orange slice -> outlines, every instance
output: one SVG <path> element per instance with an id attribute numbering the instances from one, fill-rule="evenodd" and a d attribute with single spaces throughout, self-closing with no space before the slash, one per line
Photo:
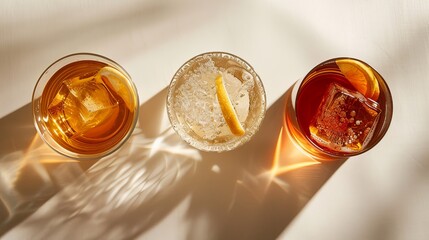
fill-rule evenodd
<path id="1" fill-rule="evenodd" d="M 133 95 L 129 87 L 126 85 L 128 81 L 124 74 L 114 68 L 107 66 L 100 69 L 96 77 L 101 77 L 101 78 L 105 84 L 112 88 L 123 100 L 127 107 L 130 111 L 133 111 L 134 107 L 133 100 Z"/>
<path id="2" fill-rule="evenodd" d="M 343 74 L 350 82 L 356 90 L 363 94 L 365 97 L 370 98 L 375 101 L 378 99 L 380 92 L 379 85 L 374 71 L 368 66 L 361 62 L 351 59 L 337 59 L 336 63 Z"/>
<path id="3" fill-rule="evenodd" d="M 227 91 L 223 82 L 223 78 L 222 74 L 219 74 L 216 78 L 215 80 L 217 97 L 223 116 L 229 128 L 233 134 L 239 136 L 244 135 L 245 131 L 239 120 L 235 110 L 228 95 Z"/>

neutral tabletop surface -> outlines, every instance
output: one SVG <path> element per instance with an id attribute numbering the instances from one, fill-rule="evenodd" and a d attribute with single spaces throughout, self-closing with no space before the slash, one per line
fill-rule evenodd
<path id="1" fill-rule="evenodd" d="M 223 0 L 163 0 L 25 1 L 1 0 L 0 8 L 0 238 L 9 239 L 304 239 L 426 239 L 429 235 L 429 127 L 429 0 L 379 0 L 375 1 L 335 0 L 318 1 L 252 0 L 227 1 Z M 31 97 L 34 85 L 44 69 L 60 57 L 77 52 L 97 53 L 113 59 L 125 68 L 131 76 L 139 92 L 140 112 L 138 125 L 129 141 L 115 154 L 95 162 L 81 162 L 61 157 L 46 146 L 38 136 L 32 122 Z M 331 163 L 299 164 L 289 143 L 278 144 L 282 136 L 282 119 L 286 92 L 313 67 L 324 60 L 342 55 L 361 59 L 373 66 L 385 79 L 393 95 L 394 111 L 392 123 L 386 135 L 376 147 L 359 156 Z M 227 153 L 207 153 L 198 151 L 182 141 L 170 127 L 165 108 L 166 91 L 172 76 L 183 63 L 195 55 L 210 51 L 224 51 L 240 56 L 252 65 L 264 83 L 267 99 L 267 114 L 258 134 L 245 146 Z M 284 171 L 272 174 L 281 164 Z"/>

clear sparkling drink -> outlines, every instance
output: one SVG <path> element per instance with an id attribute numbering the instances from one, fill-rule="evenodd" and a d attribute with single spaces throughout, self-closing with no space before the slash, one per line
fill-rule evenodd
<path id="1" fill-rule="evenodd" d="M 236 56 L 227 53 L 213 52 L 199 55 L 186 62 L 176 73 L 169 87 L 167 105 L 168 114 L 173 127 L 183 139 L 198 149 L 209 151 L 224 151 L 233 149 L 247 142 L 257 130 L 265 114 L 266 103 L 264 89 L 259 77 L 250 65 Z"/>

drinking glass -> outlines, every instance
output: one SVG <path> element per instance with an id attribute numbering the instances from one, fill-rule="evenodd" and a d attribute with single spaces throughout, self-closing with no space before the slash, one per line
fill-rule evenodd
<path id="1" fill-rule="evenodd" d="M 182 65 L 175 74 L 169 86 L 167 100 L 167 112 L 173 128 L 182 138 L 192 146 L 200 150 L 220 152 L 231 150 L 248 142 L 257 131 L 265 115 L 266 107 L 266 100 L 265 91 L 260 78 L 250 64 L 233 54 L 222 52 L 207 52 L 194 57 Z"/>
<path id="2" fill-rule="evenodd" d="M 118 149 L 128 138 L 132 132 L 137 122 L 139 101 L 137 90 L 128 73 L 116 62 L 100 55 L 88 53 L 79 53 L 66 56 L 54 62 L 42 73 L 35 86 L 32 98 L 34 122 L 40 136 L 51 148 L 59 153 L 72 158 L 99 158 L 107 155 Z"/>
<path id="3" fill-rule="evenodd" d="M 295 84 L 286 104 L 285 115 L 285 124 L 290 136 L 303 150 L 314 158 L 320 160 L 330 160 L 343 159 L 363 153 L 374 147 L 383 137 L 387 131 L 392 120 L 393 108 L 392 96 L 388 86 L 384 79 L 376 70 L 366 63 L 360 60 L 352 58 L 335 58 L 323 62 L 314 67 L 303 79 Z"/>

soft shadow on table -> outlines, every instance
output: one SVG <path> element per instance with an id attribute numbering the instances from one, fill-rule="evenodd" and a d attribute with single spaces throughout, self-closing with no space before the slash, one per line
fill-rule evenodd
<path id="1" fill-rule="evenodd" d="M 95 161 L 82 161 L 71 160 L 61 156 L 54 152 L 46 146 L 38 136 L 34 127 L 31 104 L 27 104 L 14 112 L 0 119 L 0 231 L 0 236 L 30 215 L 64 186 L 78 177 L 84 171 L 90 167 Z M 61 177 L 55 177 L 52 175 L 61 173 Z"/>
<path id="2" fill-rule="evenodd" d="M 30 103 L 14 112 L 0 119 L 0 132 L 2 136 L 0 141 L 0 236 L 1 236 L 31 215 L 53 196 L 65 188 L 78 179 L 74 186 L 83 186 L 79 181 L 87 180 L 82 174 L 99 161 L 98 159 L 88 160 L 75 160 L 59 155 L 47 146 L 38 135 L 33 123 L 32 108 Z M 139 123 L 146 126 L 144 130 L 137 126 L 130 139 L 121 149 L 110 156 L 99 160 L 104 163 L 90 172 L 92 174 L 107 165 L 103 172 L 104 176 L 110 174 L 109 169 L 123 169 L 121 164 L 112 164 L 119 159 L 135 157 L 137 162 L 144 157 L 132 155 L 139 150 L 138 147 L 145 149 L 138 153 L 151 155 L 151 159 L 163 158 L 159 154 L 165 146 L 159 141 L 164 138 L 164 142 L 171 141 L 170 138 L 175 138 L 175 134 L 167 131 L 161 135 L 160 123 L 159 119 L 163 113 L 166 93 L 165 89 L 145 103 L 141 105 Z M 160 164 L 153 162 L 157 160 L 146 161 L 147 172 L 154 176 L 157 170 L 161 176 L 163 168 L 157 169 Z M 156 152 L 151 144 L 158 138 Z M 175 166 L 173 161 L 169 161 L 166 166 Z M 179 147 L 173 147 L 168 151 L 174 151 Z M 123 165 L 131 165 L 125 161 Z M 73 190 L 69 186 L 68 193 Z M 77 196 L 81 190 L 76 190 Z M 160 163 L 166 159 L 160 159 Z M 123 174 L 123 171 L 115 175 Z M 137 149 L 132 147 L 138 145 Z M 146 181 L 150 179 L 141 178 Z"/>
<path id="3" fill-rule="evenodd" d="M 23 238 L 30 236 L 34 239 L 126 239 L 143 236 L 164 219 L 185 200 L 190 200 L 183 220 L 187 227 L 186 239 L 275 239 L 286 227 L 324 183 L 343 162 L 319 163 L 301 155 L 290 142 L 286 140 L 282 130 L 284 106 L 286 94 L 280 98 L 268 109 L 266 117 L 259 131 L 249 143 L 235 150 L 224 153 L 211 153 L 201 152 L 191 147 L 180 139 L 170 127 L 163 129 L 161 125 L 165 117 L 165 106 L 166 88 L 141 106 L 139 123 L 128 142 L 119 150 L 113 154 L 100 160 L 82 174 L 83 170 L 70 170 L 70 166 L 61 171 L 57 168 L 49 174 L 52 182 L 61 182 L 65 174 L 73 176 L 52 191 L 45 201 L 59 190 L 61 190 L 33 215 L 17 226 L 20 231 L 11 231 L 5 235 L 6 239 Z M 21 155 L 39 162 L 48 162 L 42 153 L 34 157 L 35 150 Z M 50 149 L 43 149 L 44 143 L 35 148 L 46 153 Z M 280 145 L 279 139 L 283 139 Z"/>
<path id="4" fill-rule="evenodd" d="M 265 119 L 259 131 L 249 143 L 238 149 L 225 153 L 202 153 L 202 160 L 197 169 L 192 189 L 192 201 L 188 213 L 188 217 L 192 225 L 204 227 L 201 221 L 206 222 L 206 229 L 191 228 L 186 239 L 276 239 L 320 188 L 341 165 L 345 161 L 317 162 L 306 155 L 291 142 L 284 129 L 283 120 L 286 98 L 290 98 L 291 89 L 290 89 L 268 109 Z"/>
<path id="5" fill-rule="evenodd" d="M 16 213 L 21 211 L 15 200 L 21 196 L 14 181 L 9 181 L 7 191 L 1 191 L 5 204 L 4 218 L 2 225 L 2 234 L 25 219 L 17 228 L 21 227 L 25 231 L 9 231 L 3 236 L 7 239 L 19 239 L 31 237 L 33 239 L 107 239 L 121 239 L 136 236 L 143 232 L 166 216 L 189 192 L 189 181 L 195 172 L 196 162 L 201 160 L 200 152 L 184 143 L 171 128 L 163 129 L 162 125 L 165 112 L 166 88 L 141 105 L 138 124 L 130 138 L 119 150 L 110 155 L 92 163 L 91 167 L 78 169 L 69 167 L 70 163 L 80 163 L 80 161 L 72 160 L 59 156 L 39 140 L 34 130 L 26 144 L 22 144 L 19 154 L 7 153 L 2 157 L 1 163 L 14 162 L 14 167 L 9 169 L 13 176 L 18 179 L 23 189 L 36 189 L 33 194 L 21 200 L 28 204 L 38 203 L 31 209 L 26 209 L 24 216 Z M 43 195 L 43 199 L 37 198 L 42 192 L 33 187 L 36 177 L 25 177 L 29 171 L 22 171 L 22 162 L 31 163 L 35 173 L 28 176 L 36 175 L 42 189 L 46 189 L 50 191 Z M 55 169 L 47 169 L 45 163 L 60 165 Z M 26 218 L 44 203 L 37 213 L 28 218 Z M 27 112 L 31 109 L 27 106 L 23 111 Z"/>

